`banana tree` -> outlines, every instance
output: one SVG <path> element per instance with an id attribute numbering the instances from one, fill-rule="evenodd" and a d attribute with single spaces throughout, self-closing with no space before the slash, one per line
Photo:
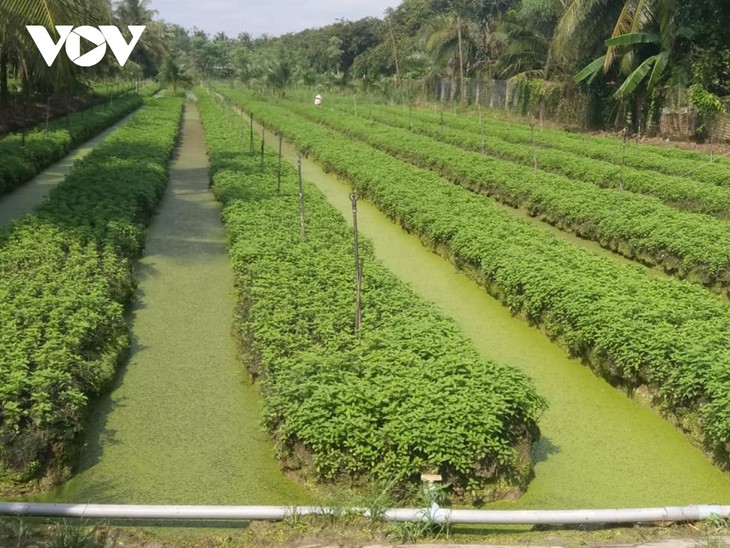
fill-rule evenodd
<path id="1" fill-rule="evenodd" d="M 77 82 L 78 69 L 64 56 L 59 56 L 52 66 L 48 67 L 42 59 L 26 30 L 25 25 L 44 25 L 56 40 L 58 37 L 55 30 L 55 25 L 70 24 L 77 26 L 87 24 L 96 25 L 109 22 L 110 18 L 109 3 L 105 0 L 3 0 L 0 5 L 0 98 L 6 101 L 9 93 L 7 85 L 7 71 L 10 64 L 17 65 L 26 89 L 29 83 L 58 87 L 71 87 Z"/>
<path id="2" fill-rule="evenodd" d="M 678 52 L 681 47 L 681 38 L 689 39 L 692 35 L 691 29 L 678 26 L 676 0 L 626 0 L 616 23 L 611 37 L 605 41 L 605 53 L 588 64 L 574 76 L 574 82 L 592 81 L 601 74 L 609 74 L 612 70 L 619 83 L 618 87 L 614 93 L 614 99 L 623 102 L 633 97 L 636 120 L 641 128 L 642 118 L 646 115 L 644 100 L 647 96 L 660 97 L 663 92 L 663 84 L 681 74 L 683 63 Z"/>
<path id="3" fill-rule="evenodd" d="M 579 71 L 573 79 L 577 83 L 586 80 L 593 81 L 599 74 L 609 72 L 616 59 L 621 57 L 620 72 L 627 75 L 614 94 L 615 99 L 625 99 L 635 93 L 641 84 L 645 83 L 647 91 L 652 92 L 668 75 L 668 68 L 672 60 L 674 48 L 678 37 L 689 37 L 691 33 L 690 29 L 677 27 L 675 18 L 676 8 L 676 0 L 627 0 L 615 25 L 613 35 L 605 41 L 606 52 Z M 649 27 L 654 27 L 658 32 L 648 32 Z"/>

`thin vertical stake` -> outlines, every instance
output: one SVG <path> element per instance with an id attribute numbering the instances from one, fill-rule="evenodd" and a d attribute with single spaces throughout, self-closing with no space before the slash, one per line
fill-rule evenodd
<path id="1" fill-rule="evenodd" d="M 628 136 L 628 127 L 625 127 L 623 131 L 622 159 L 621 170 L 621 181 L 619 190 L 623 192 L 625 180 L 625 165 L 626 151 Z"/>
<path id="2" fill-rule="evenodd" d="M 530 125 L 531 133 L 532 147 L 533 165 L 535 170 L 537 170 L 537 165 L 538 167 L 537 160 L 536 151 L 535 136 L 534 127 L 534 123 L 531 122 Z"/>
<path id="3" fill-rule="evenodd" d="M 280 131 L 279 135 L 278 158 L 278 168 L 277 191 L 277 195 L 280 195 L 281 191 L 280 189 L 281 185 L 282 163 L 282 149 L 283 135 Z"/>
<path id="4" fill-rule="evenodd" d="M 253 113 L 250 113 L 250 152 L 253 156 L 254 152 L 253 135 L 253 127 L 254 117 Z"/>
<path id="5" fill-rule="evenodd" d="M 302 173 L 302 156 L 299 152 L 297 157 L 298 171 L 299 199 L 300 232 L 300 237 L 303 242 L 306 238 L 305 227 L 305 221 L 304 198 L 303 188 Z"/>
<path id="6" fill-rule="evenodd" d="M 355 335 L 359 335 L 362 317 L 361 302 L 362 270 L 362 264 L 360 260 L 359 253 L 358 227 L 357 222 L 357 202 L 358 198 L 357 194 L 353 192 L 349 196 L 351 200 L 353 216 L 354 257 L 355 263 L 355 279 L 356 293 L 355 306 L 354 329 Z"/>
<path id="7" fill-rule="evenodd" d="M 479 105 L 479 118 L 480 140 L 480 153 L 484 155 L 485 149 L 485 141 L 483 125 L 483 118 L 481 110 L 481 105 Z"/>
<path id="8" fill-rule="evenodd" d="M 264 169 L 264 158 L 265 136 L 265 126 L 262 122 L 261 143 L 260 151 L 261 155 L 261 165 L 260 167 L 262 172 Z"/>

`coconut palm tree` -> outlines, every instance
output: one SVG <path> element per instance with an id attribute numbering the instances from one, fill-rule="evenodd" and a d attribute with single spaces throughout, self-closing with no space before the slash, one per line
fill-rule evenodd
<path id="1" fill-rule="evenodd" d="M 476 20 L 466 17 L 464 11 L 456 10 L 449 14 L 439 16 L 431 20 L 425 28 L 424 41 L 425 49 L 436 65 L 448 68 L 453 78 L 457 67 L 459 75 L 460 99 L 463 103 L 466 99 L 466 88 L 465 77 L 476 64 L 479 48 L 480 39 L 479 35 L 480 29 Z"/>
<path id="2" fill-rule="evenodd" d="M 149 7 L 150 0 L 121 0 L 114 5 L 114 17 L 117 24 L 123 29 L 132 25 L 142 25 L 147 26 L 130 58 L 142 67 L 145 75 L 150 76 L 156 72 L 156 67 L 160 65 L 168 50 L 167 46 L 169 36 L 163 23 L 152 21 L 157 12 Z"/>
<path id="3" fill-rule="evenodd" d="M 576 82 L 595 79 L 598 75 L 608 73 L 619 61 L 618 72 L 626 77 L 615 93 L 616 99 L 624 99 L 633 94 L 642 83 L 651 91 L 666 77 L 677 38 L 688 34 L 687 29 L 678 28 L 675 16 L 677 9 L 677 0 L 624 0 L 619 4 L 621 9 L 611 20 L 615 21 L 610 37 L 605 41 L 604 53 L 583 68 L 575 77 Z M 559 24 L 554 45 L 559 45 L 577 34 L 579 26 L 588 17 L 606 17 L 615 11 L 615 5 L 605 0 L 573 0 L 566 10 Z"/>
<path id="4" fill-rule="evenodd" d="M 10 65 L 17 66 L 26 91 L 31 83 L 42 88 L 72 87 L 77 81 L 78 69 L 64 56 L 59 56 L 51 68 L 46 65 L 26 29 L 26 25 L 41 25 L 47 27 L 53 39 L 59 39 L 54 26 L 61 24 L 71 24 L 77 26 L 88 24 L 96 25 L 110 21 L 110 12 L 107 0 L 3 0 L 0 4 L 0 100 L 7 101 L 9 95 L 7 73 Z"/>
<path id="5" fill-rule="evenodd" d="M 171 85 L 173 89 L 173 95 L 177 95 L 177 89 L 178 85 L 190 86 L 193 82 L 191 77 L 183 71 L 176 57 L 172 55 L 168 55 L 163 61 L 159 75 L 160 82 L 164 85 Z"/>

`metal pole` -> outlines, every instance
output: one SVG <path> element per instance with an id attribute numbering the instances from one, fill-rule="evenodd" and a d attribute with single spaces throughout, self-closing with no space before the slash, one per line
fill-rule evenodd
<path id="1" fill-rule="evenodd" d="M 300 230 L 300 237 L 302 241 L 306 241 L 305 224 L 304 196 L 303 190 L 302 169 L 302 156 L 299 152 L 297 157 L 298 171 L 299 199 Z"/>
<path id="2" fill-rule="evenodd" d="M 532 146 L 533 166 L 536 171 L 537 169 L 538 164 L 537 161 L 536 150 L 535 135 L 534 128 L 534 124 L 532 121 L 530 124 L 531 134 Z"/>
<path id="3" fill-rule="evenodd" d="M 624 187 L 625 179 L 625 164 L 626 152 L 628 136 L 628 127 L 625 127 L 623 131 L 622 159 L 621 168 L 621 179 L 619 191 L 623 191 Z"/>
<path id="4" fill-rule="evenodd" d="M 353 222 L 354 251 L 355 269 L 355 281 L 356 293 L 355 306 L 354 329 L 355 335 L 359 335 L 360 331 L 362 317 L 361 302 L 362 267 L 359 255 L 358 227 L 357 222 L 357 205 L 358 195 L 354 192 L 349 195 L 352 204 Z"/>
<path id="5" fill-rule="evenodd" d="M 253 127 L 254 117 L 253 113 L 250 113 L 250 152 L 253 156 L 254 152 L 253 137 Z"/>
<path id="6" fill-rule="evenodd" d="M 283 134 L 279 131 L 278 155 L 278 168 L 277 191 L 277 195 L 280 195 L 281 178 L 282 172 L 282 154 Z"/>
<path id="7" fill-rule="evenodd" d="M 524 524 L 528 525 L 614 523 L 690 522 L 718 518 L 730 518 L 730 506 L 710 505 L 671 507 L 613 509 L 541 510 L 476 510 L 443 508 L 434 503 L 430 508 L 386 508 L 378 515 L 387 521 L 402 522 L 430 522 L 460 524 Z M 373 512 L 364 508 L 331 508 L 319 506 L 191 506 L 157 505 L 69 504 L 12 502 L 0 502 L 0 515 L 11 516 L 57 517 L 91 519 L 222 520 L 265 520 L 280 521 L 294 516 L 315 515 L 340 515 L 344 512 L 371 517 Z"/>
<path id="8" fill-rule="evenodd" d="M 262 172 L 264 169 L 264 158 L 265 136 L 265 126 L 262 122 L 261 143 L 260 151 L 261 159 L 260 168 Z"/>
<path id="9" fill-rule="evenodd" d="M 480 153 L 484 154 L 485 148 L 485 141 L 483 127 L 483 119 L 481 109 L 481 105 L 478 106 L 479 110 L 479 118 L 480 140 Z"/>

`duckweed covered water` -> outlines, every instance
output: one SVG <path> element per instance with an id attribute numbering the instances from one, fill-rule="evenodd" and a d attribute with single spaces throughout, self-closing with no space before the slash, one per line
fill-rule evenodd
<path id="1" fill-rule="evenodd" d="M 216 206 L 208 193 L 202 137 L 195 111 L 188 111 L 181 155 L 173 170 L 173 185 L 153 226 L 146 253 L 139 266 L 141 296 L 133 314 L 134 352 L 118 387 L 101 402 L 89 431 L 79 474 L 50 497 L 60 501 L 213 504 L 296 504 L 310 501 L 310 495 L 279 473 L 268 438 L 258 427 L 260 409 L 256 392 L 245 382 L 229 335 L 232 280 Z M 541 422 L 543 438 L 534 451 L 536 476 L 523 498 L 496 506 L 508 508 L 574 508 L 682 505 L 700 503 L 729 503 L 730 479 L 716 468 L 671 425 L 608 385 L 534 329 L 518 319 L 452 265 L 424 248 L 416 237 L 407 234 L 363 200 L 359 206 L 359 230 L 373 241 L 379 259 L 421 294 L 454 318 L 486 358 L 514 365 L 527 372 L 550 405 Z M 351 219 L 350 188 L 305 159 L 303 163 L 304 176 L 318 186 L 347 219 Z M 295 150 L 286 146 L 286 160 L 295 162 Z"/>
<path id="2" fill-rule="evenodd" d="M 234 307 L 233 275 L 227 254 L 219 207 L 208 189 L 207 161 L 203 133 L 196 106 L 187 104 L 181 146 L 171 170 L 171 183 L 151 228 L 144 256 L 138 263 L 139 296 L 132 312 L 133 347 L 131 357 L 114 390 L 98 402 L 86 433 L 77 474 L 45 499 L 53 501 L 146 504 L 298 504 L 310 502 L 312 497 L 303 488 L 284 476 L 278 467 L 272 443 L 260 426 L 260 400 L 255 388 L 249 385 L 237 360 L 235 344 L 230 334 Z"/>
<path id="3" fill-rule="evenodd" d="M 672 425 L 597 377 L 577 360 L 569 359 L 564 351 L 535 329 L 510 315 L 509 311 L 447 261 L 425 249 L 416 236 L 409 235 L 367 202 L 360 201 L 358 217 L 359 230 L 374 242 L 377 257 L 421 295 L 435 303 L 447 314 L 454 318 L 486 358 L 517 366 L 532 377 L 540 394 L 547 398 L 549 407 L 541 422 L 542 438 L 534 452 L 536 476 L 525 495 L 516 501 L 499 503 L 503 508 L 586 508 L 728 503 L 730 499 L 730 478 L 718 469 Z M 323 172 L 315 163 L 304 159 L 303 164 L 304 177 L 318 186 L 347 219 L 351 221 L 350 186 Z M 287 145 L 284 152 L 288 161 L 295 162 L 296 151 Z"/>

